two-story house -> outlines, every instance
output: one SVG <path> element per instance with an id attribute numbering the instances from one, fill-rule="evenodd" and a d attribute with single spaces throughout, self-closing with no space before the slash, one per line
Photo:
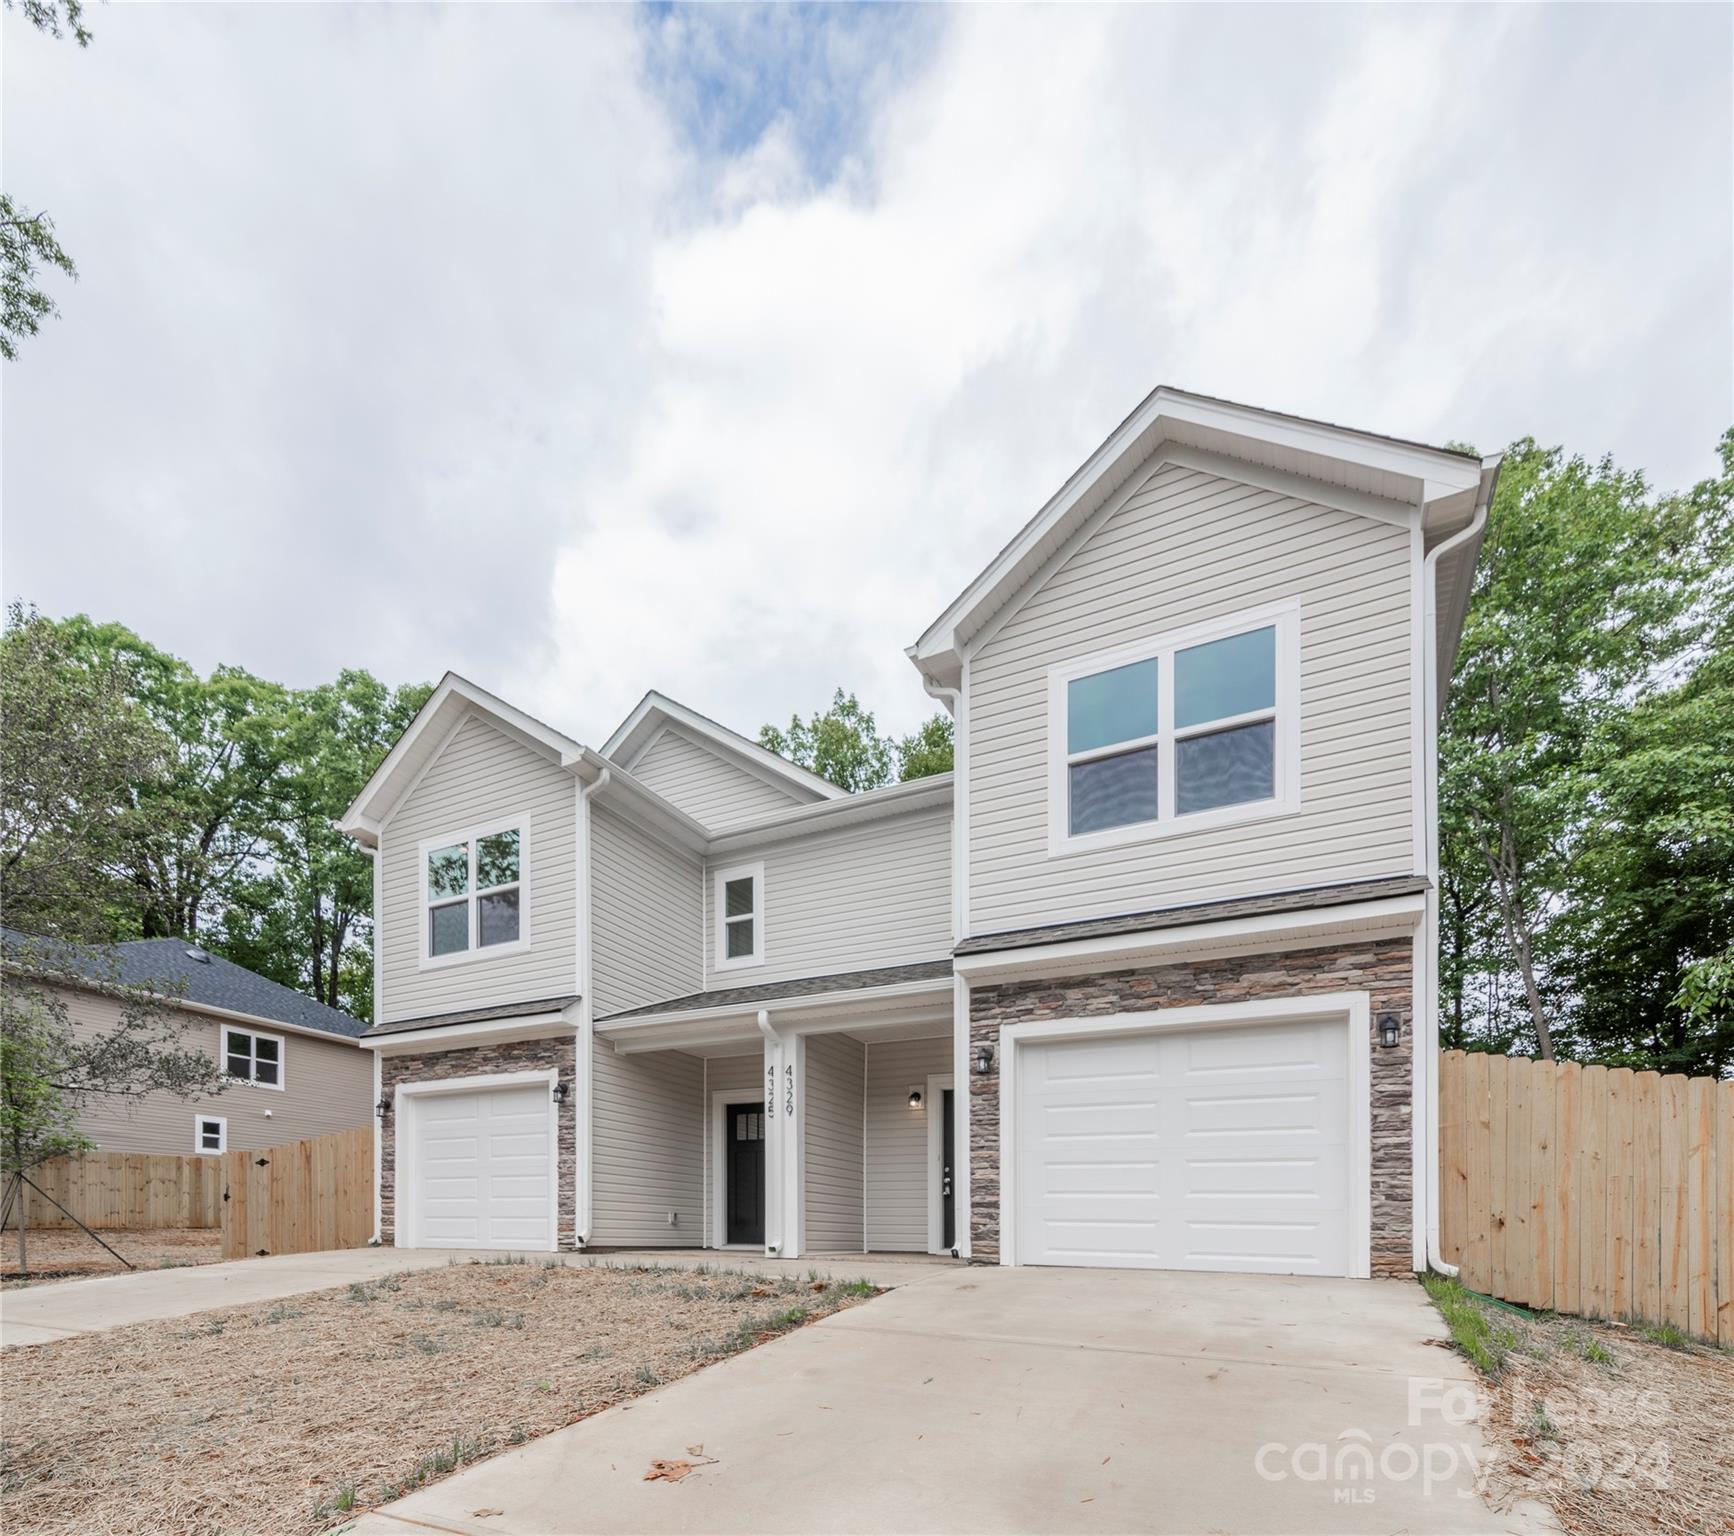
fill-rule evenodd
<path id="1" fill-rule="evenodd" d="M 1464 616 L 1497 462 L 1161 388 L 1148 396 L 907 652 L 957 725 L 955 773 L 850 796 L 655 692 L 596 750 L 449 674 L 350 809 L 344 827 L 375 855 L 378 1144 L 381 1240 L 419 1247 L 747 1247 L 783 1257 L 850 1250 L 954 1252 L 983 1261 L 1362 1275 L 1422 1267 L 1436 1231 L 1435 726 Z"/>

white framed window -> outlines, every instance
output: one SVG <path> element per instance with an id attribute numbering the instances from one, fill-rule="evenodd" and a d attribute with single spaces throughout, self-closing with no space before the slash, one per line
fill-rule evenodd
<path id="1" fill-rule="evenodd" d="M 419 848 L 421 967 L 442 966 L 515 952 L 529 947 L 529 818 L 527 814 L 421 842 Z"/>
<path id="2" fill-rule="evenodd" d="M 1299 603 L 1293 601 L 1241 613 L 1058 665 L 1049 670 L 1049 856 L 1112 846 L 1295 811 L 1299 805 Z"/>
<path id="3" fill-rule="evenodd" d="M 226 1117 L 199 1115 L 195 1117 L 195 1151 L 200 1154 L 214 1155 L 226 1152 Z"/>
<path id="4" fill-rule="evenodd" d="M 762 965 L 765 956 L 764 867 L 762 862 L 717 869 L 713 874 L 714 946 L 713 969 L 719 971 Z"/>
<path id="5" fill-rule="evenodd" d="M 223 1032 L 223 1053 L 225 1070 L 230 1077 L 281 1090 L 284 1086 L 285 1070 L 284 1040 L 281 1036 L 225 1025 Z"/>

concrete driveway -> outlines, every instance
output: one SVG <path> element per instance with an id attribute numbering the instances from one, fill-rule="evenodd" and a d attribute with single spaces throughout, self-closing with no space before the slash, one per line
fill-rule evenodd
<path id="1" fill-rule="evenodd" d="M 1443 1328 L 1415 1283 L 1090 1271 L 983 1268 L 932 1271 L 873 1301 L 446 1479 L 345 1528 L 356 1536 L 403 1536 L 419 1531 L 555 1536 L 585 1532 L 1504 1532 L 1548 1528 L 1538 1514 L 1496 1515 L 1471 1491 L 1475 1428 L 1444 1420 L 1441 1398 L 1472 1375 L 1454 1355 L 1434 1346 Z M 698 1456 L 709 1459 L 679 1483 L 643 1480 L 653 1459 Z"/>

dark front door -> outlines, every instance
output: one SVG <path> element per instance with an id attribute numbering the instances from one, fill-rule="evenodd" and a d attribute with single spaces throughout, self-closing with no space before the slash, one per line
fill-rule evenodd
<path id="1" fill-rule="evenodd" d="M 727 1105 L 725 1162 L 726 1170 L 726 1243 L 762 1245 L 764 1238 L 764 1107 L 762 1103 Z"/>
<path id="2" fill-rule="evenodd" d="M 943 1089 L 942 1094 L 942 1116 L 941 1177 L 943 1247 L 948 1250 L 956 1246 L 954 1175 L 955 1106 L 953 1089 Z"/>

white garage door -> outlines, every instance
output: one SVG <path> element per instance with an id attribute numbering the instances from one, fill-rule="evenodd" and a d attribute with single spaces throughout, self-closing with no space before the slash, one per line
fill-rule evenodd
<path id="1" fill-rule="evenodd" d="M 1032 1264 L 1185 1269 L 1333 1275 L 1350 1274 L 1348 1031 L 1340 1021 L 1156 1032 L 1020 1045 L 1016 1070 L 1015 1243 L 1019 1262 Z"/>
<path id="2" fill-rule="evenodd" d="M 550 1091 L 545 1083 L 471 1092 L 417 1095 L 413 1111 L 413 1241 L 417 1247 L 553 1249 L 552 1196 L 554 1176 L 550 1153 Z"/>

